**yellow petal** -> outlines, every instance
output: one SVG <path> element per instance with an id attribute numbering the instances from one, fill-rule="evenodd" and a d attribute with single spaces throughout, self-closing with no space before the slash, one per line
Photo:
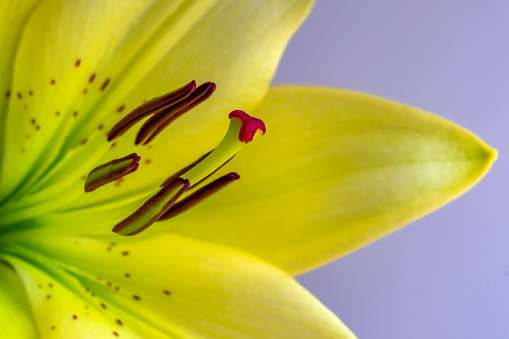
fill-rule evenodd
<path id="1" fill-rule="evenodd" d="M 67 187 L 93 167 L 135 151 L 142 156 L 143 162 L 137 177 L 124 183 L 125 190 L 112 193 L 96 192 L 95 199 L 111 199 L 111 194 L 120 197 L 130 190 L 157 182 L 213 147 L 224 131 L 221 127 L 228 124 L 221 118 L 234 108 L 252 107 L 263 97 L 286 43 L 309 11 L 310 1 L 241 2 L 235 1 L 147 1 L 135 2 L 101 1 L 94 5 L 84 2 L 50 0 L 39 6 L 28 24 L 16 64 L 15 88 L 32 88 L 34 93 L 33 97 L 12 102 L 9 113 L 13 134 L 8 136 L 12 160 L 4 169 L 9 176 L 4 192 L 14 191 L 21 181 L 29 193 L 42 193 L 37 197 L 32 197 L 33 204 L 40 203 L 59 193 L 78 192 Z M 194 79 L 200 82 L 209 80 L 217 83 L 218 89 L 212 98 L 170 126 L 165 137 L 159 136 L 152 148 L 133 146 L 133 133 L 127 133 L 102 160 L 97 160 L 112 145 L 104 143 L 104 135 L 119 118 L 146 100 L 177 88 Z M 43 194 L 45 189 L 62 182 L 57 191 Z M 22 121 L 13 114 L 24 111 Z M 30 140 L 23 139 L 27 133 L 33 134 Z M 93 84 L 89 82 L 92 74 L 96 74 Z M 31 178 L 23 181 L 23 177 L 29 174 Z M 109 79 L 107 88 L 100 90 Z"/>
<path id="2" fill-rule="evenodd" d="M 131 329 L 144 338 L 233 338 L 238 339 L 281 338 L 354 338 L 353 334 L 327 309 L 288 275 L 274 267 L 240 251 L 179 236 L 166 234 L 149 240 L 126 243 L 111 243 L 83 238 L 50 238 L 39 244 L 26 244 L 27 248 L 17 248 L 19 255 L 38 252 L 47 258 L 39 262 L 51 261 L 77 280 L 81 285 L 76 293 L 96 294 L 90 308 L 102 308 L 105 316 L 112 319 L 121 319 L 124 329 Z M 52 317 L 50 309 L 45 317 Z M 102 302 L 105 307 L 99 307 Z"/>
<path id="3" fill-rule="evenodd" d="M 423 111 L 369 95 L 347 91 L 314 88 L 281 87 L 273 88 L 263 103 L 254 113 L 265 120 L 267 127 L 266 135 L 228 164 L 224 171 L 237 171 L 242 178 L 223 191 L 179 217 L 168 220 L 168 226 L 181 234 L 246 250 L 294 274 L 301 273 L 349 253 L 444 205 L 470 188 L 484 175 L 496 157 L 496 152 L 470 132 L 446 120 Z"/>
<path id="4" fill-rule="evenodd" d="M 79 338 L 83 339 L 94 338 L 121 338 L 138 339 L 142 338 L 117 321 L 118 317 L 110 313 L 103 307 L 104 300 L 84 288 L 79 279 L 62 271 L 55 262 L 51 262 L 37 254 L 20 250 L 16 256 L 3 255 L 16 269 L 26 289 L 39 334 L 41 338 Z M 23 255 L 29 253 L 29 259 L 22 259 Z"/>
<path id="5" fill-rule="evenodd" d="M 19 278 L 11 268 L 0 262 L 0 320 L 0 338 L 15 338 L 34 339 L 39 338 L 28 300 L 23 286 Z"/>

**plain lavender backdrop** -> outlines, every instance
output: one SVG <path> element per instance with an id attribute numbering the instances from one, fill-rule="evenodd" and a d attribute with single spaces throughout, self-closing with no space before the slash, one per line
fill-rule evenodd
<path id="1" fill-rule="evenodd" d="M 489 174 L 477 186 L 455 202 L 399 231 L 325 267 L 299 277 L 299 281 L 334 312 L 362 339 L 450 339 L 509 338 L 509 182 L 509 141 L 509 1 L 438 0 L 418 1 L 396 0 L 318 0 L 312 14 L 290 43 L 274 82 L 349 88 L 379 95 L 439 114 L 473 131 L 499 151 L 499 158 Z"/>

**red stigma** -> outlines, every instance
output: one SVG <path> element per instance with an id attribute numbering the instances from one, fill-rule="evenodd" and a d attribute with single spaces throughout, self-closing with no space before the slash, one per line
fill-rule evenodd
<path id="1" fill-rule="evenodd" d="M 229 116 L 230 119 L 237 118 L 241 120 L 242 124 L 239 135 L 239 140 L 244 143 L 248 143 L 252 141 L 255 135 L 258 130 L 262 131 L 262 135 L 264 135 L 266 131 L 265 125 L 263 121 L 257 118 L 252 117 L 243 111 L 239 110 L 235 110 L 230 113 Z"/>

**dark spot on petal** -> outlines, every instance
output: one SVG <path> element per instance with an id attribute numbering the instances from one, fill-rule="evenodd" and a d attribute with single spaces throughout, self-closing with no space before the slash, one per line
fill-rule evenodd
<path id="1" fill-rule="evenodd" d="M 85 95 L 86 93 L 87 95 L 88 89 L 87 88 L 83 89 L 83 92 L 81 92 Z"/>
<path id="2" fill-rule="evenodd" d="M 88 139 L 86 138 L 81 141 L 81 145 L 85 145 L 88 141 Z"/>
<path id="3" fill-rule="evenodd" d="M 22 95 L 19 91 L 17 94 L 18 99 L 22 99 Z"/>
<path id="4" fill-rule="evenodd" d="M 163 293 L 166 295 L 171 295 L 170 291 L 166 290 L 163 290 Z"/>
<path id="5" fill-rule="evenodd" d="M 128 278 L 130 277 L 130 274 L 129 273 L 125 273 L 125 277 Z"/>
<path id="6" fill-rule="evenodd" d="M 129 255 L 129 252 L 128 251 L 124 251 L 123 250 L 122 255 L 125 256 Z"/>
<path id="7" fill-rule="evenodd" d="M 25 148 L 21 149 L 21 153 L 23 154 L 27 151 L 24 149 Z"/>
<path id="8" fill-rule="evenodd" d="M 103 84 L 102 85 L 100 89 L 102 91 L 104 91 L 110 82 L 110 78 L 107 78 Z"/>
<path id="9" fill-rule="evenodd" d="M 104 127 L 102 124 L 98 126 L 98 130 L 102 130 Z"/>
<path id="10" fill-rule="evenodd" d="M 40 125 L 37 125 L 36 128 L 36 130 L 40 130 Z"/>
<path id="11" fill-rule="evenodd" d="M 26 137 L 26 139 L 30 139 L 30 134 L 27 134 Z"/>
<path id="12" fill-rule="evenodd" d="M 89 83 L 92 83 L 94 80 L 96 76 L 96 73 L 92 73 L 89 79 Z"/>
<path id="13" fill-rule="evenodd" d="M 145 162 L 146 164 L 150 164 L 151 163 L 151 159 L 146 159 Z"/>
<path id="14" fill-rule="evenodd" d="M 102 277 L 98 276 L 97 275 L 97 280 L 100 281 L 102 280 Z"/>
<path id="15" fill-rule="evenodd" d="M 121 325 L 122 327 L 123 323 L 121 320 L 117 319 L 116 320 L 117 324 Z"/>
<path id="16" fill-rule="evenodd" d="M 75 111 L 73 113 L 73 117 L 77 117 L 78 113 L 79 112 Z"/>
<path id="17" fill-rule="evenodd" d="M 89 306 L 87 305 L 85 305 L 85 309 L 89 309 Z"/>
<path id="18" fill-rule="evenodd" d="M 77 318 L 77 315 L 73 315 L 72 318 L 75 320 L 77 320 L 78 316 Z"/>
<path id="19" fill-rule="evenodd" d="M 107 282 L 107 286 L 110 287 L 112 286 L 112 283 L 111 282 Z"/>
<path id="20" fill-rule="evenodd" d="M 111 148 L 114 148 L 116 146 L 116 142 L 113 142 L 111 146 Z"/>
<path id="21" fill-rule="evenodd" d="M 82 177 L 81 175 L 81 180 L 86 180 L 86 176 L 84 174 Z M 88 292 L 88 289 L 87 290 Z"/>
<path id="22" fill-rule="evenodd" d="M 117 110 L 118 113 L 122 112 L 125 108 L 124 104 L 123 106 L 122 104 Z"/>
<path id="23" fill-rule="evenodd" d="M 81 59 L 77 59 L 75 63 L 75 67 L 79 67 L 81 63 Z"/>
<path id="24" fill-rule="evenodd" d="M 134 298 L 132 299 L 136 299 L 134 300 L 140 301 L 141 299 L 139 296 L 135 295 L 131 296 Z"/>
<path id="25" fill-rule="evenodd" d="M 55 115 L 58 116 L 60 116 L 60 112 L 58 111 L 56 111 Z"/>
<path id="26" fill-rule="evenodd" d="M 42 284 L 38 284 L 38 288 L 42 288 L 44 286 Z"/>
<path id="27" fill-rule="evenodd" d="M 104 309 L 107 309 L 107 306 L 103 303 L 101 303 L 101 307 Z"/>
<path id="28" fill-rule="evenodd" d="M 24 107 L 24 109 L 27 109 L 28 107 L 29 106 L 25 104 Z"/>
<path id="29" fill-rule="evenodd" d="M 119 337 L 119 334 L 117 332 L 113 331 L 113 334 L 118 337 Z"/>
<path id="30" fill-rule="evenodd" d="M 31 91 L 28 92 L 29 96 L 33 96 L 33 91 L 29 90 Z"/>
<path id="31" fill-rule="evenodd" d="M 120 289 L 119 286 L 115 286 L 115 290 L 118 291 Z"/>
<path id="32" fill-rule="evenodd" d="M 51 79 L 50 83 L 52 84 L 50 85 L 55 85 L 56 81 L 55 79 Z"/>
<path id="33" fill-rule="evenodd" d="M 36 121 L 33 117 L 31 120 L 31 124 L 35 125 Z"/>
<path id="34" fill-rule="evenodd" d="M 51 330 L 55 330 L 55 326 L 54 324 L 51 328 Z"/>
<path id="35" fill-rule="evenodd" d="M 50 283 L 47 285 L 51 288 L 54 286 L 52 285 L 54 284 Z"/>
<path id="36" fill-rule="evenodd" d="M 7 91 L 5 95 L 6 95 L 6 98 L 10 98 L 11 92 L 9 91 Z"/>
<path id="37" fill-rule="evenodd" d="M 47 299 L 51 299 L 51 295 L 49 293 L 46 297 Z"/>

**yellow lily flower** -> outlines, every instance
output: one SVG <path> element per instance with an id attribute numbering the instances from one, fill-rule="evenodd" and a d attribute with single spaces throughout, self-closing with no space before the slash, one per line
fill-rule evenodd
<path id="1" fill-rule="evenodd" d="M 470 188 L 486 173 L 497 153 L 473 134 L 441 118 L 410 107 L 365 94 L 334 89 L 301 87 L 268 87 L 286 43 L 311 10 L 312 1 L 183 1 L 141 0 L 137 1 L 5 0 L 0 6 L 0 37 L 4 51 L 0 56 L 0 129 L 0 338 L 356 338 L 336 316 L 291 278 L 351 252 L 444 205 Z M 250 118 L 237 109 L 242 109 L 265 122 Z M 207 179 L 220 166 L 217 176 Z"/>

